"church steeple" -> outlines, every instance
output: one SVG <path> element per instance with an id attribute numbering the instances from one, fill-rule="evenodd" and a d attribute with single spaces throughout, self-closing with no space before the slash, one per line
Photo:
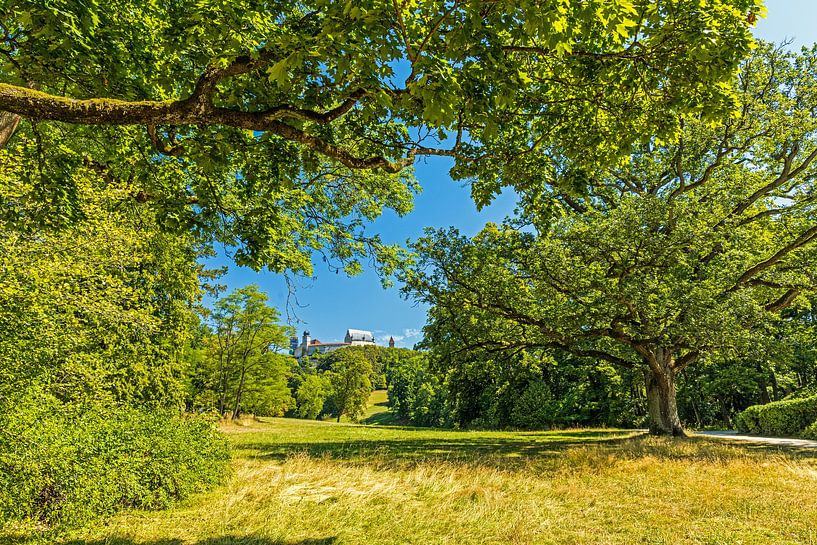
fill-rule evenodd
<path id="1" fill-rule="evenodd" d="M 389 342 L 389 346 L 390 348 L 394 348 L 395 346 L 395 341 L 393 337 L 394 336 L 390 336 Z"/>

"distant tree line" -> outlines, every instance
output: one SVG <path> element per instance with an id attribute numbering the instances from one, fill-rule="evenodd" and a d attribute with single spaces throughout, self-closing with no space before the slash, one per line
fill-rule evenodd
<path id="1" fill-rule="evenodd" d="M 388 405 L 398 421 L 411 425 L 436 427 L 541 429 L 575 426 L 643 427 L 649 425 L 649 402 L 644 370 L 618 366 L 604 359 L 580 357 L 563 350 L 543 349 L 497 350 L 491 345 L 480 350 L 468 345 L 466 339 L 478 337 L 484 324 L 471 323 L 472 330 L 453 320 L 438 320 L 442 307 L 433 308 L 425 340 L 415 350 L 374 346 L 353 346 L 297 360 L 282 350 L 292 330 L 278 323 L 278 311 L 268 306 L 266 296 L 253 285 L 237 290 L 216 301 L 187 352 L 188 392 L 186 402 L 190 411 L 214 410 L 237 419 L 242 413 L 312 419 L 362 419 L 371 390 L 388 388 Z M 787 310 L 782 318 L 772 323 L 762 342 L 741 357 L 710 357 L 683 370 L 677 377 L 677 408 L 682 425 L 695 428 L 735 426 L 737 413 L 752 405 L 817 394 L 817 323 L 811 310 Z"/>
<path id="2" fill-rule="evenodd" d="M 618 368 L 606 361 L 580 358 L 565 353 L 527 350 L 510 356 L 487 352 L 462 355 L 447 353 L 426 342 L 423 351 L 407 351 L 404 357 L 394 359 L 386 369 L 390 407 L 406 423 L 423 426 L 499 429 L 504 428 L 529 429 L 582 426 L 646 427 L 648 423 L 648 402 L 643 371 Z M 749 406 L 787 399 L 798 399 L 817 395 L 817 362 L 814 339 L 817 332 L 811 313 L 792 313 L 790 319 L 779 325 L 777 349 L 755 358 L 712 358 L 679 373 L 677 399 L 680 418 L 684 426 L 699 429 L 708 427 L 733 428 L 737 415 Z"/>
<path id="3" fill-rule="evenodd" d="M 304 357 L 299 361 L 283 350 L 293 332 L 291 327 L 278 324 L 279 316 L 277 310 L 268 304 L 267 296 L 254 285 L 249 285 L 216 300 L 211 311 L 206 311 L 196 336 L 186 356 L 188 360 L 188 390 L 186 403 L 191 411 L 217 410 L 220 415 L 237 419 L 244 413 L 260 416 L 286 416 L 310 419 L 347 417 L 357 422 L 365 411 L 372 390 L 386 388 L 386 370 L 395 350 L 372 345 L 346 347 L 331 352 Z"/>

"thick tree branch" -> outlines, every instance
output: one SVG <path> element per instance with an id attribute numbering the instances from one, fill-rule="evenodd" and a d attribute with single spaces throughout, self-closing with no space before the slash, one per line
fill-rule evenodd
<path id="1" fill-rule="evenodd" d="M 783 167 L 779 176 L 769 183 L 757 190 L 745 200 L 736 206 L 730 214 L 732 218 L 740 215 L 761 198 L 767 195 L 804 171 L 812 162 L 817 156 L 817 149 L 804 159 L 802 163 L 796 168 L 792 170 L 793 163 L 799 152 L 799 145 L 795 144 L 790 152 L 784 157 Z"/>
<path id="2" fill-rule="evenodd" d="M 794 287 L 789 289 L 776 300 L 768 304 L 763 308 L 770 312 L 777 312 L 791 305 L 792 303 L 801 292 L 801 288 Z"/>
<path id="3" fill-rule="evenodd" d="M 360 157 L 343 148 L 281 121 L 282 118 L 291 117 L 326 123 L 338 118 L 351 109 L 364 92 L 360 90 L 353 92 L 347 100 L 337 107 L 322 113 L 313 112 L 284 105 L 261 111 L 247 112 L 215 107 L 202 101 L 195 93 L 190 99 L 159 101 L 125 101 L 108 98 L 78 100 L 58 96 L 31 89 L 0 83 L 0 110 L 10 112 L 27 118 L 48 120 L 79 124 L 118 125 L 222 125 L 255 131 L 270 132 L 290 141 L 297 142 L 314 151 L 338 161 L 351 169 L 370 169 L 381 168 L 387 172 L 395 173 L 410 165 L 415 155 L 428 154 L 443 154 L 440 150 L 425 149 L 416 151 L 403 159 L 392 161 L 382 156 Z"/>
<path id="4" fill-rule="evenodd" d="M 764 271 L 772 267 L 778 263 L 793 251 L 804 246 L 817 239 L 817 226 L 813 226 L 801 234 L 796 239 L 779 250 L 772 256 L 756 264 L 742 274 L 731 288 L 725 291 L 728 293 L 736 290 L 742 287 L 759 274 Z"/>
<path id="5" fill-rule="evenodd" d="M 676 359 L 674 364 L 673 369 L 676 373 L 681 371 L 689 365 L 695 362 L 699 358 L 701 354 L 700 350 L 693 350 Z"/>

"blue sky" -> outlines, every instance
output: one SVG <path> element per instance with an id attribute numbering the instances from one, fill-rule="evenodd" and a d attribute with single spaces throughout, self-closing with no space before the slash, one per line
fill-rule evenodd
<path id="1" fill-rule="evenodd" d="M 347 328 L 372 330 L 378 344 L 386 344 L 390 336 L 394 336 L 398 346 L 410 347 L 420 340 L 421 330 L 426 318 L 426 308 L 402 299 L 397 286 L 384 291 L 377 276 L 370 269 L 353 278 L 331 272 L 318 262 L 315 268 L 315 279 L 300 281 L 295 295 L 300 306 L 296 310 L 297 320 L 291 322 L 299 332 L 309 330 L 312 336 L 324 342 L 341 341 Z M 413 212 L 401 219 L 389 211 L 371 225 L 372 232 L 378 232 L 387 242 L 404 243 L 421 235 L 424 228 L 456 226 L 465 234 L 474 234 L 488 221 L 500 221 L 514 209 L 513 194 L 502 194 L 490 207 L 478 212 L 470 198 L 469 188 L 449 178 L 450 161 L 445 158 L 429 158 L 416 163 L 416 175 L 424 190 L 416 199 Z M 793 46 L 797 47 L 817 41 L 817 0 L 767 0 L 768 17 L 758 23 L 755 34 L 760 38 L 777 42 L 787 38 L 794 39 Z M 287 288 L 282 276 L 267 272 L 258 272 L 236 266 L 222 255 L 208 263 L 215 266 L 228 265 L 230 270 L 220 281 L 232 289 L 255 283 L 269 295 L 271 303 L 283 311 L 287 301 Z"/>

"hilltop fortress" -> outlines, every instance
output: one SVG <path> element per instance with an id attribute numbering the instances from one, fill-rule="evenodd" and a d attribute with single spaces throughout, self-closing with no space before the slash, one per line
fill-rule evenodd
<path id="1" fill-rule="evenodd" d="M 355 329 L 347 329 L 343 342 L 327 343 L 323 343 L 317 339 L 311 339 L 309 331 L 304 331 L 299 345 L 297 337 L 291 337 L 291 347 L 293 356 L 298 359 L 307 356 L 329 352 L 342 348 L 350 346 L 371 345 L 375 345 L 374 334 L 370 331 Z M 394 347 L 394 339 L 390 336 L 389 343 L 389 347 Z"/>

